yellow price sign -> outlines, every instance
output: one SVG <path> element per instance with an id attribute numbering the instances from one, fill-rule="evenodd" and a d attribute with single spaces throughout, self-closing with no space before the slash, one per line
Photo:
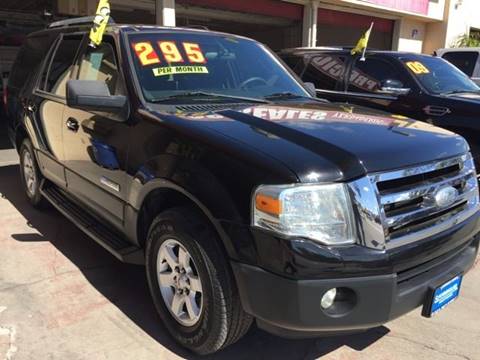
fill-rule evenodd
<path id="1" fill-rule="evenodd" d="M 414 74 L 419 75 L 426 74 L 430 73 L 429 69 L 423 64 L 421 62 L 417 61 L 411 61 L 406 63 L 407 66 Z"/>

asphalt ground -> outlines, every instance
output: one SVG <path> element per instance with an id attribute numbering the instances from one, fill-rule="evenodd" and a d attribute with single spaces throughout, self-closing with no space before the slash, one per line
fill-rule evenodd
<path id="1" fill-rule="evenodd" d="M 55 210 L 37 211 L 30 206 L 22 192 L 19 179 L 18 158 L 5 139 L 0 126 L 0 359 L 66 359 L 70 360 L 85 359 L 192 359 L 197 358 L 176 345 L 166 331 L 156 313 L 149 295 L 143 267 L 120 263 Z M 245 337 L 236 344 L 213 356 L 203 359 L 366 359 L 370 360 L 421 359 L 480 359 L 480 268 L 478 262 L 464 280 L 460 298 L 432 319 L 421 318 L 420 309 L 383 326 L 358 335 L 302 340 L 286 340 L 268 334 L 254 327 Z"/>

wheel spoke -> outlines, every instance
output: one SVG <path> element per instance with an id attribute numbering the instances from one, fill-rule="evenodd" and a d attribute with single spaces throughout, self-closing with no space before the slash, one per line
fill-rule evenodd
<path id="1" fill-rule="evenodd" d="M 175 294 L 172 301 L 171 308 L 172 312 L 177 316 L 181 315 L 181 313 L 183 310 L 183 306 L 185 302 L 185 297 L 175 293 Z"/>
<path id="2" fill-rule="evenodd" d="M 167 262 L 173 271 L 174 268 L 179 265 L 178 259 L 173 250 L 173 247 L 167 246 L 163 249 L 163 251 L 162 255 Z"/>
<path id="3" fill-rule="evenodd" d="M 174 286 L 175 284 L 174 277 L 174 273 L 172 272 L 163 272 L 165 273 L 160 273 L 158 274 L 159 280 L 161 286 Z"/>
<path id="4" fill-rule="evenodd" d="M 191 294 L 185 297 L 185 303 L 188 315 L 189 315 L 190 319 L 195 319 L 199 314 L 200 310 L 195 300 L 195 295 L 193 294 Z"/>
<path id="5" fill-rule="evenodd" d="M 179 248 L 179 252 L 178 261 L 181 266 L 185 269 L 189 269 L 190 257 L 190 256 L 186 250 L 184 248 L 180 247 Z"/>
<path id="6" fill-rule="evenodd" d="M 190 275 L 188 278 L 190 282 L 190 289 L 194 292 L 202 293 L 202 288 L 200 280 L 198 276 L 196 276 Z"/>

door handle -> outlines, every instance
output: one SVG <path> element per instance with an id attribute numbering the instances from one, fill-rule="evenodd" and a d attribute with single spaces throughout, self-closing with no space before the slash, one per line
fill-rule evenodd
<path id="1" fill-rule="evenodd" d="M 73 118 L 68 118 L 67 122 L 66 120 L 66 125 L 68 129 L 74 132 L 77 132 L 79 128 L 79 125 L 77 120 Z"/>

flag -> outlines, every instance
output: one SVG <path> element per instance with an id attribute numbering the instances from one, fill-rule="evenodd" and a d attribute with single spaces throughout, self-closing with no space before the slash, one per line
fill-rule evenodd
<path id="1" fill-rule="evenodd" d="M 99 3 L 90 34 L 91 45 L 95 47 L 101 44 L 104 32 L 109 21 L 110 13 L 110 7 L 109 0 L 99 0 Z"/>
<path id="2" fill-rule="evenodd" d="M 365 33 L 360 39 L 357 44 L 355 48 L 351 50 L 351 55 L 354 55 L 358 53 L 363 53 L 362 59 L 364 59 L 365 55 L 365 51 L 368 45 L 369 40 L 371 32 L 373 28 L 374 23 L 372 22 L 369 28 Z"/>

